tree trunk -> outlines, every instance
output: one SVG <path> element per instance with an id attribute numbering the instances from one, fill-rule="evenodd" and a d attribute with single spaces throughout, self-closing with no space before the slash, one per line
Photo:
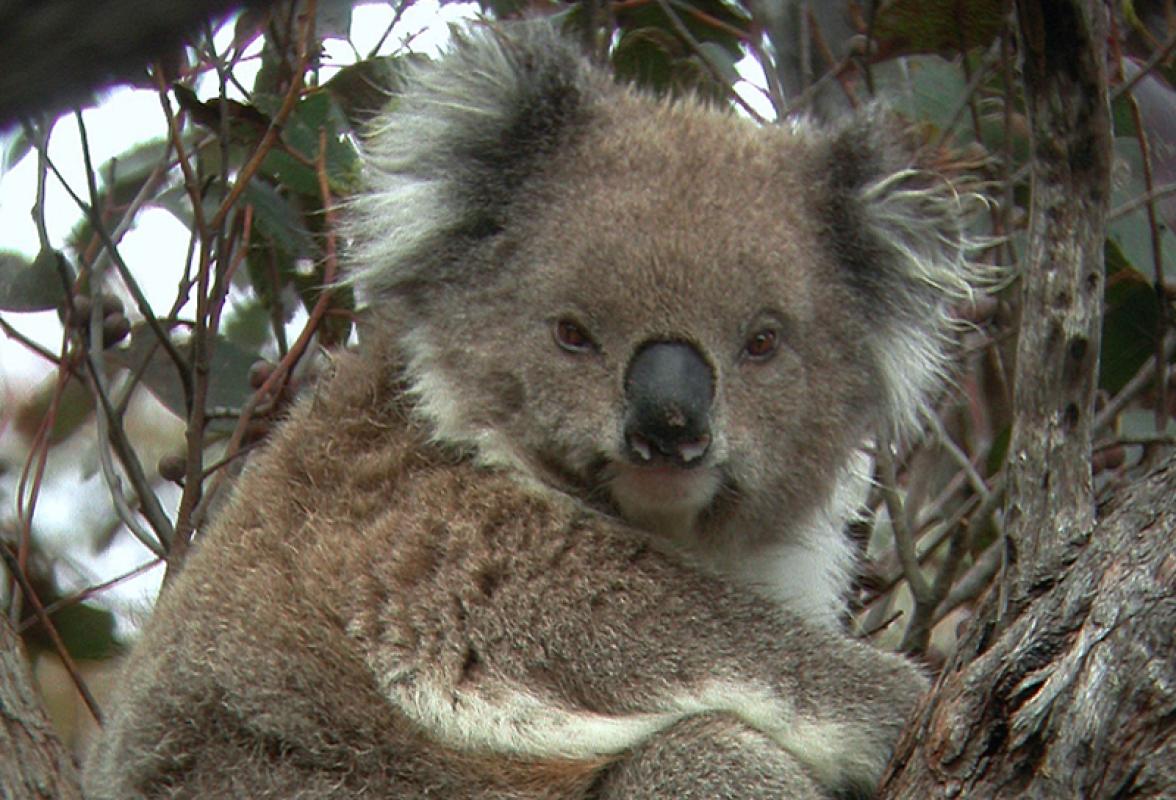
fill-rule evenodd
<path id="1" fill-rule="evenodd" d="M 1005 601 L 1000 613 L 1015 616 L 1034 595 L 1051 587 L 1059 569 L 1088 538 L 1095 522 L 1090 460 L 1104 289 L 1104 248 L 1113 146 L 1106 68 L 1107 20 L 1103 0 L 1018 0 L 1017 7 L 1027 114 L 1030 120 L 1033 161 L 1027 268 L 1022 278 L 1021 315 L 1014 382 L 1013 425 L 1007 464 L 1008 499 L 1005 517 Z"/>
<path id="2" fill-rule="evenodd" d="M 81 796 L 77 771 L 69 754 L 55 733 L 45 713 L 41 698 L 35 689 L 24 652 L 6 617 L 0 614 L 0 798 L 6 800 L 80 800 Z"/>
<path id="3" fill-rule="evenodd" d="M 992 595 L 952 663 L 901 742 L 881 798 L 1174 798 L 1176 787 L 1176 565 L 1172 544 L 1176 526 L 1176 457 L 1145 479 L 1119 491 L 1090 539 L 1050 591 L 1039 595 L 1012 623 L 1001 628 L 994 622 L 998 596 Z"/>
<path id="4" fill-rule="evenodd" d="M 1023 286 L 1005 522 L 1005 570 L 998 590 L 985 599 L 958 649 L 901 741 L 881 795 L 885 798 L 1176 798 L 1176 641 L 1176 560 L 1171 543 L 1176 524 L 1176 458 L 1136 485 L 1121 491 L 1096 528 L 1090 468 L 1090 451 L 1103 287 L 1103 249 L 1112 147 L 1105 64 L 1106 16 L 1102 0 L 1017 0 L 1027 107 L 1032 129 L 1034 161 L 1028 264 Z"/>

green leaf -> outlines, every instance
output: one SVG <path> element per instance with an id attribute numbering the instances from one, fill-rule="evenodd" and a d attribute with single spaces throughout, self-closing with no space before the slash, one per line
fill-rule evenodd
<path id="1" fill-rule="evenodd" d="M 257 297 L 251 297 L 242 302 L 235 303 L 222 320 L 221 330 L 225 338 L 249 352 L 258 352 L 272 340 L 270 308 Z"/>
<path id="2" fill-rule="evenodd" d="M 613 52 L 612 63 L 615 72 L 621 80 L 636 83 L 659 94 L 679 94 L 694 92 L 718 102 L 726 99 L 732 82 L 738 78 L 734 63 L 726 49 L 713 42 L 700 43 L 700 47 L 706 55 L 692 50 L 672 32 L 657 27 L 646 27 L 627 32 L 621 38 Z"/>
<path id="3" fill-rule="evenodd" d="M 66 439 L 89 419 L 95 407 L 94 397 L 80 379 L 72 376 L 62 388 L 52 426 L 49 432 L 49 444 L 56 444 Z M 58 383 L 57 375 L 53 374 L 42 380 L 28 400 L 14 410 L 13 422 L 15 429 L 30 439 L 35 436 L 49 412 Z"/>
<path id="4" fill-rule="evenodd" d="M 43 250 L 32 262 L 13 252 L 0 252 L 0 309 L 18 312 L 44 311 L 60 307 L 65 302 L 65 290 L 59 268 L 59 260 L 65 266 L 63 257 L 55 251 Z"/>
<path id="5" fill-rule="evenodd" d="M 257 351 L 244 348 L 222 336 L 217 335 L 210 365 L 210 386 L 208 396 L 208 407 L 241 408 L 252 393 L 252 389 L 249 383 L 249 370 L 260 357 Z"/>
<path id="6" fill-rule="evenodd" d="M 962 3 L 957 0 L 891 0 L 881 5 L 874 19 L 873 33 L 879 47 L 879 60 L 918 53 L 952 54 L 978 47 L 985 47 L 999 35 L 1005 24 L 1005 3 L 1001 0 L 970 0 Z"/>
<path id="7" fill-rule="evenodd" d="M 129 347 L 111 352 L 112 357 L 122 366 L 140 374 L 143 384 L 170 410 L 178 416 L 186 417 L 188 413 L 188 400 L 178 368 L 159 343 L 153 331 L 143 323 L 132 328 Z M 258 354 L 240 347 L 222 336 L 216 336 L 209 366 L 206 408 L 237 408 L 243 404 L 251 392 L 248 380 L 249 367 L 258 359 Z M 189 358 L 190 344 L 184 343 L 177 347 L 181 353 Z"/>
<path id="8" fill-rule="evenodd" d="M 23 159 L 32 149 L 32 142 L 25 134 L 23 129 L 17 129 L 3 146 L 3 160 L 0 166 L 0 175 L 8 171 Z"/>
<path id="9" fill-rule="evenodd" d="M 687 3 L 677 3 L 672 6 L 676 19 L 667 16 L 660 5 L 655 3 L 627 4 L 616 10 L 615 19 L 620 35 L 611 57 L 614 70 L 621 79 L 634 82 L 661 94 L 694 91 L 720 102 L 728 97 L 730 80 L 734 73 L 734 64 L 743 57 L 743 32 L 749 29 L 750 21 L 744 10 L 735 4 L 710 0 Z M 580 6 L 576 6 L 564 16 L 564 27 L 573 35 L 582 30 L 588 19 Z M 689 32 L 689 41 L 680 34 L 682 26 Z"/>
<path id="10" fill-rule="evenodd" d="M 688 4 L 672 2 L 671 6 L 678 20 L 697 44 L 714 43 L 725 49 L 733 59 L 737 60 L 742 57 L 743 36 L 736 33 L 748 30 L 751 17 L 739 5 L 721 0 L 694 0 Z M 672 35 L 682 49 L 683 56 L 691 47 L 677 32 L 677 25 L 664 12 L 659 3 L 634 3 L 618 8 L 615 14 L 616 22 L 622 33 L 644 29 L 660 29 Z M 569 25 L 580 21 L 569 16 Z"/>
<path id="11" fill-rule="evenodd" d="M 261 98 L 255 94 L 252 105 L 218 97 L 202 102 L 193 90 L 183 85 L 175 85 L 172 90 L 179 106 L 186 111 L 197 125 L 205 128 L 220 138 L 223 130 L 227 130 L 230 142 L 254 147 L 272 123 L 267 109 L 262 108 Z M 191 135 L 191 128 L 184 132 Z"/>
<path id="12" fill-rule="evenodd" d="M 913 120 L 929 124 L 934 132 L 941 133 L 947 125 L 954 123 L 951 140 L 961 143 L 975 141 L 975 132 L 970 111 L 959 112 L 967 82 L 965 70 L 958 61 L 949 61 L 933 55 L 913 55 L 900 60 L 886 61 L 871 67 L 877 94 L 888 99 L 889 104 Z M 980 84 L 976 105 L 979 112 L 980 143 L 993 153 L 1003 150 L 1006 136 L 1011 134 L 1013 138 L 1012 152 L 1014 163 L 1022 163 L 1029 155 L 1029 144 L 1026 131 L 1015 124 L 1020 112 L 1014 108 L 1014 123 L 1008 132 L 1002 110 L 982 101 L 985 91 L 1000 91 L 995 85 L 997 77 L 990 69 L 990 82 Z M 974 72 L 981 68 L 980 59 L 973 53 L 968 58 Z"/>
<path id="13" fill-rule="evenodd" d="M 718 71 L 720 77 L 729 85 L 734 85 L 741 77 L 735 66 L 738 58 L 734 58 L 729 50 L 716 42 L 702 42 L 699 46 L 700 53 L 698 57 L 708 67 Z"/>
<path id="14" fill-rule="evenodd" d="M 275 147 L 267 153 L 260 167 L 262 173 L 279 184 L 297 193 L 309 196 L 315 196 L 319 194 L 318 180 L 314 169 L 279 148 Z"/>
<path id="15" fill-rule="evenodd" d="M 1151 277 L 1154 270 L 1154 257 L 1150 225 L 1146 208 L 1142 208 L 1113 220 L 1108 227 L 1109 236 L 1121 251 L 1125 261 Z M 1116 174 L 1127 176 L 1115 182 L 1112 189 L 1112 207 L 1116 207 L 1147 193 L 1138 141 L 1133 138 L 1115 138 L 1115 154 L 1118 162 L 1127 168 L 1118 170 Z M 1176 281 L 1176 235 L 1164 222 L 1165 201 L 1161 200 L 1157 206 L 1160 216 L 1159 222 L 1161 265 L 1166 281 Z M 1153 170 L 1158 173 L 1161 165 L 1156 153 L 1167 144 L 1152 134 Z M 1157 183 L 1164 183 L 1164 177 L 1157 177 Z"/>
<path id="16" fill-rule="evenodd" d="M 257 180 L 249 182 L 242 194 L 242 202 L 253 206 L 255 232 L 259 234 L 272 246 L 277 248 L 291 258 L 314 257 L 319 250 L 303 222 L 301 214 L 293 207 L 292 202 L 272 186 Z"/>
<path id="17" fill-rule="evenodd" d="M 110 159 L 97 169 L 101 178 L 98 207 L 103 208 L 120 209 L 129 205 L 139 194 L 152 174 L 159 166 L 170 149 L 169 142 L 162 138 L 138 144 Z M 69 235 L 68 242 L 80 252 L 88 246 L 94 235 L 94 231 L 89 219 L 83 217 Z M 195 140 L 195 133 L 190 129 L 185 131 L 182 138 L 187 146 L 191 147 Z M 159 193 L 168 187 L 166 178 L 157 184 L 155 191 Z"/>
<path id="18" fill-rule="evenodd" d="M 1006 426 L 994 436 L 985 461 L 986 475 L 991 476 L 996 474 L 1003 466 L 1006 459 L 1011 438 L 1011 426 Z"/>
<path id="19" fill-rule="evenodd" d="M 316 14 L 314 32 L 319 39 L 348 39 L 351 27 L 354 0 L 320 0 L 316 5 Z"/>
<path id="20" fill-rule="evenodd" d="M 52 615 L 52 621 L 66 648 L 72 658 L 84 660 L 97 660 L 106 659 L 118 654 L 120 648 L 114 637 L 115 621 L 113 613 L 84 603 L 65 606 Z"/>
<path id="21" fill-rule="evenodd" d="M 1155 340 L 1159 318 L 1159 308 L 1155 291 L 1150 281 L 1133 266 L 1113 239 L 1107 239 L 1105 246 L 1106 272 L 1105 309 L 1102 332 L 1099 387 L 1112 394 L 1117 393 L 1155 351 Z"/>
<path id="22" fill-rule="evenodd" d="M 334 193 L 349 195 L 358 188 L 360 180 L 360 163 L 357 149 L 349 136 L 351 127 L 341 108 L 329 92 L 320 90 L 309 94 L 299 101 L 283 128 L 282 141 L 289 152 L 277 147 L 268 153 L 261 167 L 262 171 L 279 183 L 298 193 L 315 197 L 320 195 L 317 176 L 313 166 L 319 159 L 320 132 L 325 133 L 325 163 L 328 185 Z"/>
<path id="23" fill-rule="evenodd" d="M 419 53 L 406 55 L 378 57 L 358 62 L 342 69 L 323 86 L 338 105 L 353 130 L 358 129 L 386 107 L 390 101 L 402 88 L 406 70 L 412 65 L 429 60 Z"/>
<path id="24" fill-rule="evenodd" d="M 893 96 L 897 107 L 907 113 L 911 118 L 928 121 L 941 129 L 950 122 L 958 107 L 966 85 L 965 75 L 960 65 L 935 56 L 913 56 L 900 62 L 887 62 L 876 66 L 873 71 L 874 79 L 880 93 L 884 96 Z"/>
<path id="25" fill-rule="evenodd" d="M 1115 136 L 1133 138 L 1137 136 L 1137 130 L 1131 108 L 1131 100 L 1128 94 L 1123 94 L 1112 101 L 1112 110 L 1113 128 Z"/>
<path id="26" fill-rule="evenodd" d="M 612 65 L 615 73 L 620 80 L 637 84 L 661 94 L 667 93 L 673 85 L 673 65 L 677 42 L 672 33 L 656 28 L 643 28 L 623 33 L 612 54 Z"/>
<path id="27" fill-rule="evenodd" d="M 170 188 L 156 196 L 150 203 L 155 207 L 168 212 L 188 230 L 193 230 L 195 226 L 195 219 L 192 209 L 191 198 L 186 188 L 180 184 Z M 205 220 L 210 220 L 215 216 L 220 204 L 221 194 L 215 191 L 206 191 L 202 199 L 202 209 Z M 219 181 L 213 181 L 211 187 L 219 186 Z"/>
<path id="28" fill-rule="evenodd" d="M 302 196 L 288 197 L 275 188 L 260 181 L 252 181 L 243 194 L 243 201 L 254 208 L 254 234 L 246 256 L 246 273 L 255 296 L 261 304 L 268 308 L 274 304 L 284 288 L 297 279 L 300 262 L 307 260 L 315 263 L 319 258 L 319 248 L 304 223 L 305 216 L 293 204 L 299 200 L 313 204 L 313 198 Z"/>

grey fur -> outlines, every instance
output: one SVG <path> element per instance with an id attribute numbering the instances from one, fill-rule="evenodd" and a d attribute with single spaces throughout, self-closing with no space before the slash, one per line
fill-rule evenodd
<path id="1" fill-rule="evenodd" d="M 837 623 L 853 559 L 841 530 L 864 485 L 862 444 L 909 429 L 941 377 L 950 305 L 969 294 L 972 269 L 960 222 L 967 202 L 898 143 L 893 122 L 875 110 L 831 131 L 808 126 L 762 128 L 689 100 L 666 103 L 614 84 L 544 26 L 467 33 L 441 63 L 423 68 L 366 139 L 370 188 L 350 208 L 357 277 L 370 304 L 359 353 L 339 357 L 334 374 L 301 404 L 248 471 L 177 581 L 165 593 L 127 669 L 125 684 L 87 774 L 93 798 L 180 797 L 615 798 L 818 797 L 871 791 L 926 680 L 909 662 L 848 639 Z M 653 341 L 688 345 L 687 369 L 712 377 L 705 436 L 688 444 L 693 468 L 635 463 L 648 446 L 627 433 L 628 364 Z M 744 344 L 769 330 L 780 347 L 762 358 Z"/>

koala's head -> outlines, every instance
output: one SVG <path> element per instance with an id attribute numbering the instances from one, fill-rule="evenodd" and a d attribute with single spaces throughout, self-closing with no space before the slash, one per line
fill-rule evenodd
<path id="1" fill-rule="evenodd" d="M 871 437 L 909 430 L 940 377 L 949 303 L 968 293 L 967 242 L 960 229 L 960 200 L 948 182 L 915 163 L 895 121 L 876 111 L 832 129 L 761 126 L 690 100 L 665 102 L 617 85 L 543 25 L 470 33 L 440 63 L 422 68 L 367 141 L 370 189 L 352 208 L 357 272 L 380 329 L 397 338 L 421 412 L 440 440 L 474 449 L 487 463 L 506 464 L 605 505 L 652 531 L 694 531 L 737 510 L 771 509 L 774 518 L 802 515 L 824 500 L 854 450 Z"/>

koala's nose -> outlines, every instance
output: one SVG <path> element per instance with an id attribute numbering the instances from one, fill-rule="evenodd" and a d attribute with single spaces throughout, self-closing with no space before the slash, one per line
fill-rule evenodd
<path id="1" fill-rule="evenodd" d="M 701 462 L 711 443 L 710 413 L 713 397 L 713 372 L 696 348 L 683 342 L 655 341 L 643 345 L 628 366 L 625 381 L 626 410 L 624 435 L 629 458 L 640 464 L 666 459 L 681 466 L 693 466 Z"/>

